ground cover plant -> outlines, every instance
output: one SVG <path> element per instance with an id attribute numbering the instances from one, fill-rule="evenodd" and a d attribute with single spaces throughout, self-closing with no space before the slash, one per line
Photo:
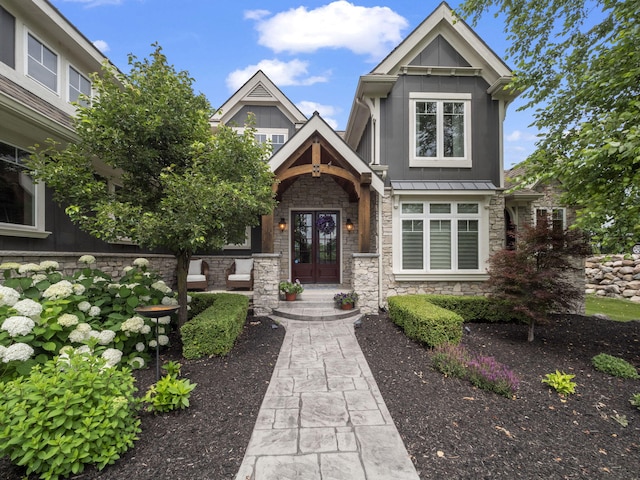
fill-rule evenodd
<path id="1" fill-rule="evenodd" d="M 603 353 L 600 353 L 592 358 L 592 362 L 595 368 L 600 371 L 620 378 L 625 378 L 638 379 L 640 376 L 636 368 L 624 359 Z"/>

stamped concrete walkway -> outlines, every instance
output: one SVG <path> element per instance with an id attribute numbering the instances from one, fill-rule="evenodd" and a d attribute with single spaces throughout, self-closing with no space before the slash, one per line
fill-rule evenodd
<path id="1" fill-rule="evenodd" d="M 346 319 L 327 321 L 307 321 L 278 319 L 287 331 L 271 380 L 256 421 L 255 427 L 236 480 L 420 480 L 373 378 L 369 367 L 355 337 L 353 323 L 357 316 Z"/>

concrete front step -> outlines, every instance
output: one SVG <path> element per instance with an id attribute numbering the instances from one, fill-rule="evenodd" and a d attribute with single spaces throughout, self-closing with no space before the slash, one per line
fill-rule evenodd
<path id="1" fill-rule="evenodd" d="M 278 307 L 273 311 L 273 315 L 277 317 L 294 320 L 311 321 L 320 321 L 339 320 L 357 316 L 361 314 L 359 308 L 349 310 L 343 310 L 336 307 L 333 297 L 336 292 L 329 290 L 306 290 L 294 301 L 287 301 L 281 300 Z"/>

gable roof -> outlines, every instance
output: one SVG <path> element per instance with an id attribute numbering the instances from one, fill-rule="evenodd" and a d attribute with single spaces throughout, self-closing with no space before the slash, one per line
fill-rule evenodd
<path id="1" fill-rule="evenodd" d="M 384 182 L 371 169 L 346 143 L 339 134 L 325 122 L 316 111 L 311 118 L 272 156 L 269 162 L 272 171 L 274 172 L 298 150 L 310 138 L 317 133 L 322 136 L 349 165 L 352 168 L 360 174 L 371 173 L 371 187 L 380 194 L 384 194 Z"/>
<path id="2" fill-rule="evenodd" d="M 346 129 L 345 137 L 350 145 L 355 146 L 360 139 L 370 115 L 370 111 L 366 101 L 367 98 L 386 98 L 401 74 L 461 76 L 480 76 L 490 85 L 486 92 L 496 99 L 512 100 L 518 93 L 504 90 L 512 77 L 512 71 L 502 60 L 464 21 L 454 16 L 453 11 L 446 2 L 443 2 L 368 74 L 360 77 Z M 417 65 L 416 58 L 436 40 L 443 38 L 449 50 L 453 49 L 458 54 L 461 61 L 461 66 L 425 65 Z"/>
<path id="3" fill-rule="evenodd" d="M 298 126 L 307 121 L 305 116 L 260 69 L 222 105 L 210 118 L 210 122 L 214 128 L 230 119 L 245 105 L 266 105 L 275 106 L 293 123 Z"/>

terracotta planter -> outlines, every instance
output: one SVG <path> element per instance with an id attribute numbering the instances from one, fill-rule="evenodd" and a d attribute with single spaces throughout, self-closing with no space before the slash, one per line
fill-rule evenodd
<path id="1" fill-rule="evenodd" d="M 354 305 L 353 303 L 346 303 L 341 305 L 341 309 L 346 310 L 348 310 L 353 309 Z"/>
<path id="2" fill-rule="evenodd" d="M 285 291 L 285 300 L 288 301 L 295 301 L 297 297 L 297 294 L 295 293 L 286 293 Z"/>

